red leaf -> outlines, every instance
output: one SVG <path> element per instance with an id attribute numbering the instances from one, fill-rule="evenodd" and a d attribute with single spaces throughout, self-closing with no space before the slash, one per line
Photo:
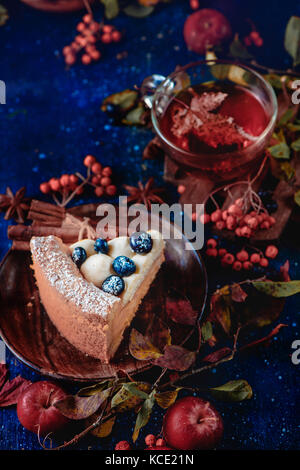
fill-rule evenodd
<path id="1" fill-rule="evenodd" d="M 198 314 L 193 308 L 189 300 L 185 299 L 180 299 L 176 300 L 172 298 L 168 297 L 166 303 L 166 311 L 169 318 L 176 323 L 188 325 L 195 325 L 197 320 Z"/>
<path id="2" fill-rule="evenodd" d="M 0 392 L 0 407 L 4 407 L 13 405 L 17 403 L 19 396 L 31 383 L 31 382 L 25 379 L 20 376 L 18 376 L 11 381 L 7 381 L 3 387 Z"/>
<path id="3" fill-rule="evenodd" d="M 259 345 L 266 344 L 264 345 L 268 346 L 271 340 L 279 331 L 282 327 L 286 327 L 289 325 L 283 324 L 278 324 L 268 335 L 264 337 L 250 343 L 240 348 L 240 351 L 248 349 L 256 346 Z"/>
<path id="4" fill-rule="evenodd" d="M 7 379 L 8 369 L 6 365 L 7 364 L 0 364 L 0 391 L 3 385 L 6 381 Z"/>
<path id="5" fill-rule="evenodd" d="M 245 301 L 248 295 L 240 286 L 239 284 L 233 284 L 230 288 L 231 293 L 233 301 L 240 303 Z"/>
<path id="6" fill-rule="evenodd" d="M 180 346 L 171 345 L 166 347 L 164 351 L 164 355 L 153 361 L 154 364 L 159 366 L 165 368 L 178 371 L 183 371 L 189 369 L 195 361 L 196 357 L 196 353 L 188 350 Z"/>
<path id="7" fill-rule="evenodd" d="M 202 362 L 206 362 L 213 363 L 218 361 L 224 357 L 228 356 L 232 351 L 229 347 L 224 347 L 208 355 L 202 359 Z"/>
<path id="8" fill-rule="evenodd" d="M 290 275 L 289 277 L 289 272 L 290 264 L 288 259 L 280 268 L 280 272 L 282 280 L 282 281 L 287 282 L 291 280 Z"/>

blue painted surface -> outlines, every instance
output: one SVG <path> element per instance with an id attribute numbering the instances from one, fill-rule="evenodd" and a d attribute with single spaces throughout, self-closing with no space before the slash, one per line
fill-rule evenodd
<path id="1" fill-rule="evenodd" d="M 140 83 L 145 76 L 154 73 L 168 74 L 178 64 L 184 64 L 196 58 L 194 54 L 187 51 L 182 38 L 183 21 L 190 12 L 187 1 L 177 1 L 172 5 L 165 5 L 148 18 L 139 20 L 121 16 L 112 21 L 118 28 L 125 31 L 125 38 L 121 44 L 106 46 L 103 60 L 89 68 L 78 65 L 66 71 L 60 52 L 62 47 L 71 42 L 80 14 L 54 15 L 35 11 L 15 1 L 7 2 L 12 17 L 5 27 L 0 28 L 0 78 L 7 83 L 7 106 L 0 106 L 0 192 L 4 193 L 7 183 L 15 190 L 25 184 L 29 195 L 39 196 L 39 183 L 55 175 L 81 169 L 82 159 L 86 153 L 93 153 L 106 165 L 112 165 L 118 182 L 132 184 L 155 173 L 159 184 L 162 174 L 162 164 L 157 162 L 141 163 L 141 151 L 151 137 L 151 132 L 143 129 L 112 127 L 100 109 L 100 103 L 106 95 Z M 299 449 L 299 366 L 293 365 L 290 358 L 292 341 L 299 337 L 299 297 L 288 299 L 281 321 L 289 325 L 272 344 L 270 348 L 258 354 L 240 358 L 192 381 L 195 386 L 222 384 L 230 379 L 246 378 L 254 389 L 254 399 L 238 404 L 215 403 L 225 419 L 225 437 L 219 447 L 223 449 Z M 264 38 L 266 46 L 257 51 L 258 62 L 286 69 L 290 62 L 282 46 L 285 24 L 292 14 L 300 14 L 300 4 L 295 1 L 275 1 L 271 2 L 221 0 L 213 2 L 201 2 L 201 6 L 219 7 L 240 30 L 244 27 L 241 18 L 251 17 Z M 36 436 L 23 429 L 16 417 L 15 408 L 0 410 L 0 449 L 40 449 Z M 130 439 L 134 424 L 134 417 L 131 413 L 120 417 L 111 437 L 101 440 L 90 437 L 79 443 L 75 448 L 112 449 L 119 440 Z M 280 253 L 276 267 L 290 258 L 292 279 L 300 279 L 300 246 L 284 237 L 280 244 Z M 19 374 L 35 382 L 41 377 L 22 364 L 8 352 L 7 359 L 12 377 Z M 142 433 L 137 445 L 143 448 L 143 437 L 148 433 L 159 433 L 163 413 L 157 407 L 150 421 Z M 6 234 L 7 223 L 0 220 L 0 256 L 4 255 L 9 246 Z M 210 290 L 229 279 L 218 279 L 214 269 L 209 269 Z M 127 50 L 127 59 L 117 60 L 116 53 Z"/>

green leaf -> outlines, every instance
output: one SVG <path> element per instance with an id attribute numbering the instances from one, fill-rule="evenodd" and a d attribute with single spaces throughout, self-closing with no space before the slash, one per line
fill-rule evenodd
<path id="1" fill-rule="evenodd" d="M 230 50 L 230 55 L 235 58 L 246 59 L 246 60 L 249 59 L 253 58 L 253 55 L 250 54 L 247 49 L 238 38 L 235 38 L 230 45 L 229 52 Z"/>
<path id="2" fill-rule="evenodd" d="M 272 156 L 273 157 L 277 159 L 289 159 L 290 157 L 290 150 L 289 146 L 285 143 L 282 142 L 282 143 L 274 145 L 268 148 L 269 151 Z"/>
<path id="3" fill-rule="evenodd" d="M 145 111 L 144 106 L 140 103 L 139 102 L 138 106 L 127 113 L 124 119 L 122 119 L 122 123 L 126 125 L 143 125 L 145 124 L 142 118 L 145 113 Z"/>
<path id="4" fill-rule="evenodd" d="M 133 434 L 132 438 L 134 443 L 137 440 L 140 430 L 143 427 L 147 424 L 150 418 L 152 410 L 153 407 L 155 402 L 155 398 L 154 396 L 155 392 L 153 391 L 147 400 L 145 400 L 137 416 L 137 417 Z"/>
<path id="5" fill-rule="evenodd" d="M 300 205 L 300 190 L 298 190 L 294 195 L 294 200 L 299 207 Z"/>
<path id="6" fill-rule="evenodd" d="M 201 329 L 201 333 L 203 341 L 205 342 L 209 340 L 212 337 L 213 333 L 212 323 L 210 321 L 206 321 L 208 322 L 204 323 Z"/>
<path id="7" fill-rule="evenodd" d="M 135 383 L 133 382 L 129 383 L 127 383 L 123 384 L 123 388 L 131 395 L 135 396 L 142 399 L 147 399 L 149 395 L 138 388 L 137 388 Z"/>
<path id="8" fill-rule="evenodd" d="M 210 392 L 214 398 L 224 401 L 234 402 L 246 400 L 251 398 L 253 394 L 252 388 L 246 380 L 234 380 L 228 382 L 221 386 L 212 388 L 211 387 Z"/>
<path id="9" fill-rule="evenodd" d="M 111 404 L 111 408 L 115 408 L 118 413 L 122 413 L 133 409 L 137 407 L 141 402 L 144 398 L 135 394 L 131 393 L 133 391 L 123 386 L 126 384 L 123 384 L 122 388 L 116 393 L 112 399 Z M 151 389 L 151 385 L 147 383 L 143 382 L 134 382 L 135 389 L 138 389 L 141 393 L 144 392 L 146 397 L 148 397 L 148 393 Z"/>
<path id="10" fill-rule="evenodd" d="M 299 151 L 300 151 L 300 138 L 298 138 L 298 139 L 293 142 L 292 141 L 291 147 L 294 149 L 292 150 Z"/>
<path id="11" fill-rule="evenodd" d="M 0 26 L 6 25 L 5 24 L 9 18 L 8 12 L 6 8 L 2 5 L 0 5 Z"/>
<path id="12" fill-rule="evenodd" d="M 138 18 L 142 18 L 147 16 L 151 14 L 154 10 L 154 6 L 145 6 L 137 4 L 131 4 L 126 7 L 123 10 L 127 15 L 133 17 Z"/>
<path id="13" fill-rule="evenodd" d="M 148 337 L 144 336 L 135 329 L 133 328 L 130 333 L 129 348 L 131 355 L 135 358 L 142 361 L 146 361 L 152 359 L 156 359 L 163 355 L 159 350 L 159 349 L 154 346 L 151 341 Z"/>
<path id="14" fill-rule="evenodd" d="M 279 126 L 286 124 L 287 124 L 289 120 L 293 117 L 294 113 L 294 109 L 290 108 L 288 108 L 281 117 L 278 123 Z"/>
<path id="15" fill-rule="evenodd" d="M 173 390 L 159 393 L 155 393 L 155 399 L 157 403 L 161 408 L 166 409 L 170 407 L 176 400 L 178 395 L 178 393 L 181 389 L 181 387 L 180 387 Z"/>
<path id="16" fill-rule="evenodd" d="M 280 169 L 282 172 L 284 176 L 284 179 L 288 181 L 292 179 L 293 178 L 295 174 L 295 170 L 294 169 L 289 162 L 280 162 Z"/>
<path id="17" fill-rule="evenodd" d="M 289 21 L 286 28 L 285 35 L 284 44 L 285 48 L 290 55 L 293 59 L 293 65 L 296 66 L 300 63 L 300 18 L 296 16 L 292 16 Z"/>
<path id="18" fill-rule="evenodd" d="M 105 15 L 107 19 L 111 19 L 117 16 L 119 12 L 119 7 L 118 0 L 102 0 L 100 1 L 104 4 L 105 10 Z"/>
<path id="19" fill-rule="evenodd" d="M 282 88 L 282 83 L 281 78 L 279 75 L 270 73 L 271 74 L 265 74 L 264 77 L 271 85 L 274 88 L 281 90 Z"/>
<path id="20" fill-rule="evenodd" d="M 263 293 L 277 298 L 288 297 L 296 294 L 300 292 L 300 281 L 296 280 L 292 281 L 282 282 L 265 281 L 251 281 L 252 285 L 259 291 Z"/>
<path id="21" fill-rule="evenodd" d="M 107 105 L 110 104 L 114 106 L 118 107 L 123 111 L 125 112 L 130 110 L 135 104 L 138 97 L 138 92 L 134 90 L 127 89 L 117 93 L 110 95 L 103 100 L 101 108 L 104 113 L 107 109 Z"/>

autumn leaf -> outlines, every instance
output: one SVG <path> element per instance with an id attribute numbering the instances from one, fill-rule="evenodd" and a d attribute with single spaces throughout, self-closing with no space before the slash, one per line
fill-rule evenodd
<path id="1" fill-rule="evenodd" d="M 129 346 L 129 350 L 132 356 L 137 359 L 143 361 L 151 360 L 159 358 L 162 354 L 159 349 L 154 346 L 151 341 L 148 337 L 144 336 L 135 329 L 133 328 L 130 333 Z"/>
<path id="2" fill-rule="evenodd" d="M 196 359 L 196 353 L 188 350 L 180 346 L 175 345 L 171 345 L 165 347 L 164 354 L 153 362 L 155 365 L 172 370 L 180 371 L 184 371 L 190 368 Z"/>
<path id="3" fill-rule="evenodd" d="M 155 395 L 155 399 L 157 403 L 161 408 L 166 409 L 170 407 L 176 400 L 177 399 L 178 393 L 181 389 L 181 387 L 180 387 L 173 390 L 164 392 L 156 392 Z"/>
<path id="4" fill-rule="evenodd" d="M 0 5 L 0 26 L 3 26 L 8 21 L 9 17 L 7 9 L 2 5 Z"/>
<path id="5" fill-rule="evenodd" d="M 288 145 L 286 143 L 282 142 L 280 143 L 267 148 L 269 152 L 270 152 L 271 156 L 277 159 L 289 159 L 290 157 L 290 149 Z"/>
<path id="6" fill-rule="evenodd" d="M 208 321 L 204 323 L 201 328 L 201 335 L 203 342 L 205 342 L 209 340 L 213 335 L 213 330 L 211 322 Z"/>
<path id="7" fill-rule="evenodd" d="M 234 402 L 246 400 L 251 398 L 253 394 L 252 388 L 246 380 L 234 380 L 228 382 L 221 386 L 212 388 L 209 390 L 212 396 L 217 399 L 224 401 Z"/>
<path id="8" fill-rule="evenodd" d="M 108 111 L 108 105 L 113 105 L 111 106 L 116 107 L 125 113 L 128 113 L 130 109 L 134 107 L 138 98 L 138 92 L 134 90 L 126 89 L 121 92 L 116 93 L 110 95 L 103 100 L 101 108 L 104 112 Z"/>
<path id="9" fill-rule="evenodd" d="M 62 414 L 70 419 L 77 420 L 83 419 L 87 418 L 92 415 L 98 410 L 101 405 L 108 397 L 110 393 L 110 388 L 94 395 L 86 396 L 70 395 L 63 399 L 54 403 L 54 405 Z"/>
<path id="10" fill-rule="evenodd" d="M 98 426 L 90 431 L 90 433 L 96 437 L 101 438 L 108 437 L 111 433 L 116 420 L 116 416 L 113 416 L 112 418 L 102 423 Z M 89 425 L 93 423 L 97 417 L 97 415 L 91 417 L 86 420 L 86 424 Z"/>
<path id="11" fill-rule="evenodd" d="M 132 439 L 134 443 L 137 439 L 139 435 L 140 429 L 145 426 L 148 422 L 150 418 L 151 414 L 155 401 L 155 391 L 153 391 L 150 395 L 144 402 L 137 416 L 137 417 L 133 434 Z"/>
<path id="12" fill-rule="evenodd" d="M 294 200 L 297 205 L 300 206 L 300 190 L 296 191 L 298 192 L 295 192 L 294 196 Z"/>
<path id="13" fill-rule="evenodd" d="M 300 281 L 295 280 L 293 281 L 281 282 L 265 281 L 267 282 L 261 281 L 252 281 L 252 285 L 259 291 L 270 296 L 278 298 L 283 298 L 291 296 L 296 294 L 300 292 Z"/>
<path id="14" fill-rule="evenodd" d="M 166 311 L 169 318 L 176 323 L 187 325 L 191 325 L 192 326 L 196 324 L 198 316 L 198 312 L 194 310 L 189 300 L 187 299 L 177 298 L 174 296 L 168 296 L 166 302 Z"/>
<path id="15" fill-rule="evenodd" d="M 78 396 L 91 396 L 97 394 L 103 390 L 112 386 L 113 381 L 111 380 L 105 380 L 101 382 L 91 386 L 80 389 L 77 393 Z"/>
<path id="16" fill-rule="evenodd" d="M 268 335 L 264 337 L 254 341 L 241 347 L 240 348 L 239 350 L 241 351 L 253 348 L 254 347 L 262 345 L 269 345 L 273 337 L 278 334 L 281 328 L 289 326 L 285 324 L 278 324 Z"/>
<path id="17" fill-rule="evenodd" d="M 300 18 L 296 16 L 292 16 L 289 20 L 286 28 L 284 42 L 285 49 L 286 49 L 293 59 L 293 64 L 295 68 L 300 62 Z"/>
<path id="18" fill-rule="evenodd" d="M 208 316 L 208 321 L 219 324 L 222 328 L 226 334 L 229 334 L 231 329 L 231 319 L 232 299 L 230 291 L 230 287 L 227 285 L 222 288 L 218 290 L 212 295 L 211 302 L 211 310 Z"/>
<path id="19" fill-rule="evenodd" d="M 230 286 L 230 291 L 233 302 L 234 301 L 239 303 L 240 302 L 244 302 L 246 299 L 248 295 L 241 287 L 239 284 L 232 284 L 234 285 Z"/>
<path id="20" fill-rule="evenodd" d="M 232 352 L 232 350 L 228 347 L 224 347 L 211 353 L 203 358 L 202 361 L 203 362 L 213 363 L 218 361 L 223 358 L 230 355 Z"/>
<path id="21" fill-rule="evenodd" d="M 119 7 L 118 0 L 101 0 L 105 8 L 105 15 L 107 19 L 111 19 L 117 16 L 119 12 Z"/>
<path id="22" fill-rule="evenodd" d="M 154 11 L 154 7 L 152 6 L 147 6 L 136 4 L 131 4 L 127 6 L 122 10 L 129 16 L 131 16 L 137 18 L 141 18 L 145 17 L 149 15 Z"/>
<path id="23" fill-rule="evenodd" d="M 9 381 L 5 382 L 0 392 L 0 407 L 7 407 L 16 404 L 20 395 L 31 383 L 31 382 L 25 379 L 20 376 L 18 376 L 13 379 Z"/>
<path id="24" fill-rule="evenodd" d="M 136 382 L 132 384 L 135 386 L 130 388 L 130 384 L 123 384 L 121 388 L 113 397 L 111 403 L 111 408 L 114 408 L 118 413 L 122 413 L 128 411 L 137 407 L 144 399 L 148 397 L 148 393 L 149 393 L 151 389 L 151 385 L 145 382 Z"/>
<path id="25" fill-rule="evenodd" d="M 159 316 L 155 316 L 154 320 L 146 332 L 146 337 L 149 337 L 151 339 L 151 343 L 162 353 L 166 345 L 171 345 L 171 333 L 169 327 L 165 323 Z"/>

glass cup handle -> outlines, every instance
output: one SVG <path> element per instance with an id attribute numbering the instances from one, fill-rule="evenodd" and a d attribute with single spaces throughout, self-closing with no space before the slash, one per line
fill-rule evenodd
<path id="1" fill-rule="evenodd" d="M 166 77 L 163 76 L 158 74 L 154 74 L 150 76 L 145 78 L 142 83 L 140 90 L 141 94 L 141 98 L 142 100 L 149 109 L 152 109 L 152 106 L 154 95 L 158 86 L 164 81 L 165 81 Z"/>

